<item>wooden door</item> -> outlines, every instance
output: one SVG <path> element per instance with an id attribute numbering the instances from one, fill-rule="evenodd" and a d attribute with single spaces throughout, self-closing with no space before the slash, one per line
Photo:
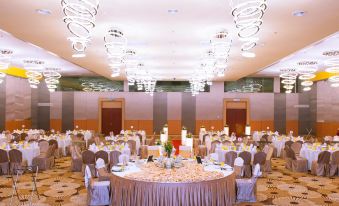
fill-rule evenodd
<path id="1" fill-rule="evenodd" d="M 241 136 L 245 134 L 246 120 L 246 116 L 247 112 L 246 109 L 227 109 L 226 112 L 226 122 L 229 126 L 229 127 L 230 136 L 232 132 L 235 132 L 237 136 Z"/>
<path id="2" fill-rule="evenodd" d="M 120 132 L 122 129 L 122 108 L 102 108 L 102 112 L 101 129 L 103 134 L 108 135 L 109 135 L 110 131 L 113 131 L 115 135 L 120 133 Z"/>

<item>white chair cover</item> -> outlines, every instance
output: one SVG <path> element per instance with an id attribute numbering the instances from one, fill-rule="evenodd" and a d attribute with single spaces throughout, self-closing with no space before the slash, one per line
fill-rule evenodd
<path id="1" fill-rule="evenodd" d="M 85 186 L 87 189 L 90 184 L 91 175 L 91 171 L 88 165 L 86 165 L 85 170 L 85 174 L 84 178 L 85 182 Z"/>
<path id="2" fill-rule="evenodd" d="M 240 166 L 241 168 L 244 164 L 244 161 L 241 157 L 237 157 L 234 162 L 235 167 L 236 166 Z"/>

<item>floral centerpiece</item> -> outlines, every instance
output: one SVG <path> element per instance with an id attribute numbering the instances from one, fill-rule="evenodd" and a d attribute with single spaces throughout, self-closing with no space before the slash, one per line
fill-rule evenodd
<path id="1" fill-rule="evenodd" d="M 188 129 L 184 126 L 183 125 L 182 130 L 186 130 Z"/>
<path id="2" fill-rule="evenodd" d="M 193 137 L 192 133 L 188 133 L 186 136 L 186 138 L 192 138 Z"/>
<path id="3" fill-rule="evenodd" d="M 167 157 L 170 158 L 172 153 L 173 147 L 172 143 L 168 141 L 166 142 L 165 142 L 163 146 L 164 146 L 164 149 L 167 154 Z"/>

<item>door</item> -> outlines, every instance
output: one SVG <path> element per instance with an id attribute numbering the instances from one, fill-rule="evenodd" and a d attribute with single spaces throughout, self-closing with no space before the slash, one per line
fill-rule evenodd
<path id="1" fill-rule="evenodd" d="M 237 136 L 241 136 L 245 134 L 246 121 L 246 117 L 247 113 L 246 109 L 227 109 L 226 112 L 226 122 L 229 127 L 230 133 L 235 132 Z"/>
<path id="2" fill-rule="evenodd" d="M 122 108 L 102 108 L 102 112 L 101 129 L 103 134 L 108 135 L 109 135 L 109 132 L 112 131 L 114 132 L 114 135 L 119 134 L 122 129 Z"/>

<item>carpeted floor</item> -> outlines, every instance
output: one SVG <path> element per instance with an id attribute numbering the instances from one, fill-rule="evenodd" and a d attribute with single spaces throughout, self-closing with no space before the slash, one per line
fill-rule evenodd
<path id="1" fill-rule="evenodd" d="M 242 203 L 237 205 L 279 205 L 283 206 L 294 205 L 305 205 L 309 206 L 316 205 L 324 205 L 339 206 L 339 177 L 334 178 L 320 177 L 316 177 L 309 174 L 299 173 L 294 173 L 289 171 L 284 168 L 284 161 L 280 159 L 273 159 L 273 172 L 269 173 L 266 178 L 259 178 L 257 186 L 257 203 Z M 81 173 L 73 173 L 69 172 L 70 162 L 70 158 L 62 158 L 57 160 L 55 169 L 38 174 L 38 190 L 41 195 L 39 200 L 35 194 L 33 200 L 36 206 L 46 206 L 50 205 L 61 206 L 86 206 L 86 191 Z M 21 177 L 18 186 L 21 201 L 14 197 L 13 205 L 27 205 L 31 187 L 30 178 L 27 174 Z M 12 193 L 12 181 L 10 177 L 4 176 L 0 176 L 0 206 L 6 206 L 10 205 L 10 197 Z"/>

